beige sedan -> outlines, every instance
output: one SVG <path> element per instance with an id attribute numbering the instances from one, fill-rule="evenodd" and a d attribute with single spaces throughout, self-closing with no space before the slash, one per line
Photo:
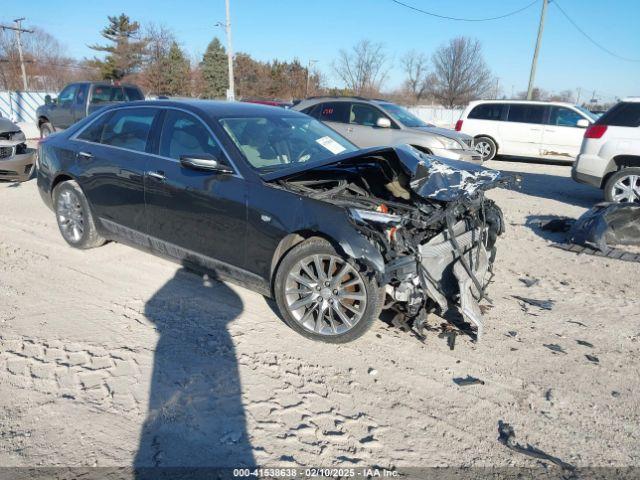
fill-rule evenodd
<path id="1" fill-rule="evenodd" d="M 4 180 L 17 181 L 21 182 L 28 180 L 31 176 L 35 167 L 35 149 L 27 147 L 25 135 L 16 124 L 4 118 L 0 118 L 0 181 Z"/>

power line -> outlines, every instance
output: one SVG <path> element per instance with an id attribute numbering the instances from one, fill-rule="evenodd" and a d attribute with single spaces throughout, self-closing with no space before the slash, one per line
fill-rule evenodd
<path id="1" fill-rule="evenodd" d="M 408 4 L 402 2 L 398 0 L 390 0 L 394 3 L 409 9 L 434 17 L 442 19 L 457 21 L 472 22 L 478 22 L 491 21 L 505 18 L 519 13 L 529 8 L 538 2 L 540 0 L 535 0 L 523 7 L 517 10 L 498 16 L 494 17 L 482 18 L 467 18 L 453 17 L 442 15 L 427 11 L 421 9 Z"/>
<path id="2" fill-rule="evenodd" d="M 557 0 L 551 3 L 554 4 L 568 21 L 586 38 L 593 44 L 600 49 L 605 52 L 612 56 L 625 61 L 634 62 L 640 62 L 640 59 L 634 59 L 626 57 L 621 56 L 613 52 L 607 48 L 600 44 L 595 40 L 581 28 L 577 25 L 575 21 L 565 12 L 559 4 Z"/>

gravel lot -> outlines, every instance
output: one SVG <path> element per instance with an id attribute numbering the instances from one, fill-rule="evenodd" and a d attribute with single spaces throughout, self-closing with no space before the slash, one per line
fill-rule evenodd
<path id="1" fill-rule="evenodd" d="M 510 450 L 498 441 L 498 421 L 510 423 L 520 444 L 529 444 L 574 466 L 640 466 L 640 271 L 639 264 L 572 253 L 549 247 L 557 236 L 538 230 L 536 222 L 557 214 L 576 217 L 602 198 L 600 191 L 571 182 L 568 167 L 494 160 L 492 167 L 523 173 L 522 191 L 497 190 L 490 194 L 505 210 L 509 231 L 500 239 L 495 281 L 489 292 L 495 306 L 486 312 L 486 331 L 479 345 L 459 335 L 452 350 L 435 317 L 425 344 L 406 332 L 380 322 L 359 341 L 339 347 L 313 343 L 293 333 L 279 320 L 264 297 L 233 285 L 206 280 L 171 263 L 114 242 L 89 252 L 70 249 L 60 236 L 53 215 L 41 201 L 34 181 L 23 184 L 0 183 L 0 466 L 242 465 L 449 466 L 536 466 L 542 461 Z M 529 305 L 513 296 L 553 301 L 549 310 Z M 485 383 L 459 387 L 452 379 L 472 375 Z M 521 279 L 539 280 L 529 287 Z"/>

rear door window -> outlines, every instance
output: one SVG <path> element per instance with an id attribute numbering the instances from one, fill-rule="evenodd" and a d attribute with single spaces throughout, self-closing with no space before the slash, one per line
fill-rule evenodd
<path id="1" fill-rule="evenodd" d="M 510 104 L 507 120 L 509 122 L 539 124 L 543 123 L 546 106 L 540 105 L 516 104 Z"/>
<path id="2" fill-rule="evenodd" d="M 577 112 L 573 110 L 563 107 L 553 106 L 551 110 L 548 124 L 550 125 L 570 127 L 576 127 L 578 120 L 585 118 Z"/>
<path id="3" fill-rule="evenodd" d="M 626 103 L 620 103 L 616 105 L 609 110 L 601 117 L 596 122 L 596 124 L 602 125 L 626 127 L 640 127 L 640 103 L 630 102 Z"/>
<path id="4" fill-rule="evenodd" d="M 102 133 L 101 143 L 107 145 L 141 152 L 145 151 L 152 123 L 157 112 L 157 109 L 151 108 L 124 108 L 115 111 L 106 124 Z"/>
<path id="5" fill-rule="evenodd" d="M 93 90 L 91 100 L 91 104 L 97 104 L 109 102 L 116 102 L 125 100 L 123 91 L 122 87 L 117 86 L 103 85 L 95 86 Z"/>
<path id="6" fill-rule="evenodd" d="M 349 123 L 350 103 L 346 102 L 328 102 L 322 104 L 322 108 L 320 112 L 318 119 L 322 121 L 342 123 Z"/>
<path id="7" fill-rule="evenodd" d="M 133 101 L 144 100 L 144 96 L 141 91 L 137 88 L 133 87 L 124 87 L 124 88 L 128 101 Z"/>
<path id="8" fill-rule="evenodd" d="M 502 119 L 502 117 L 504 106 L 503 104 L 484 104 L 476 106 L 469 114 L 468 117 L 470 119 L 477 119 L 498 121 Z"/>
<path id="9" fill-rule="evenodd" d="M 78 139 L 83 140 L 90 142 L 97 143 L 101 143 L 104 130 L 105 126 L 113 113 L 108 113 L 101 116 L 93 122 L 86 128 L 77 136 Z"/>

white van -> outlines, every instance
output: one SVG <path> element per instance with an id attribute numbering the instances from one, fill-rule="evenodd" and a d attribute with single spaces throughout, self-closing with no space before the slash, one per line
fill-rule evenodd
<path id="1" fill-rule="evenodd" d="M 471 102 L 456 124 L 456 130 L 474 136 L 476 149 L 486 161 L 494 158 L 496 154 L 554 160 L 575 160 L 579 152 L 585 130 L 596 120 L 595 116 L 585 109 L 568 103 L 552 102 L 499 100 Z"/>

